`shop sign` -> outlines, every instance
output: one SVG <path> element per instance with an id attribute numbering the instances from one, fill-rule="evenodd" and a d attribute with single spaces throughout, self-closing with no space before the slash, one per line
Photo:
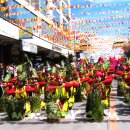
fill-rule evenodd
<path id="1" fill-rule="evenodd" d="M 31 39 L 33 35 L 32 28 L 28 27 L 26 30 L 20 29 L 19 32 L 19 38 L 22 39 Z"/>
<path id="2" fill-rule="evenodd" d="M 22 50 L 25 51 L 33 53 L 37 53 L 37 46 L 33 44 L 29 43 L 25 41 L 22 41 Z"/>
<path id="3" fill-rule="evenodd" d="M 60 46 L 52 45 L 52 50 L 59 52 L 62 52 L 62 48 L 58 47 Z"/>

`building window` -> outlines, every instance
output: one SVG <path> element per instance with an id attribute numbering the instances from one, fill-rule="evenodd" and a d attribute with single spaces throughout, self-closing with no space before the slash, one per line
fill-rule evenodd
<path id="1" fill-rule="evenodd" d="M 35 9 L 39 10 L 39 0 L 26 0 L 26 2 L 30 3 Z"/>

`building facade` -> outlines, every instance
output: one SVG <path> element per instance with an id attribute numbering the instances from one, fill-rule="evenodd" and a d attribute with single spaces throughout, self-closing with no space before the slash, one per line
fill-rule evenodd
<path id="1" fill-rule="evenodd" d="M 0 17 L 2 29 L 1 27 L 0 32 L 1 37 L 0 46 L 4 46 L 9 43 L 9 45 L 11 40 L 8 38 L 11 38 L 14 43 L 16 42 L 15 46 L 19 45 L 16 43 L 22 42 L 21 46 L 22 45 L 28 45 L 25 50 L 22 51 L 28 51 L 33 53 L 37 53 L 40 49 L 40 51 L 45 51 L 46 49 L 54 51 L 66 56 L 67 56 L 68 52 L 73 54 L 73 51 L 65 47 L 66 44 L 69 44 L 70 40 L 68 35 L 66 35 L 67 30 L 69 30 L 70 24 L 70 17 L 71 19 L 70 12 L 70 0 L 2 0 L 0 4 Z M 60 48 L 58 49 L 53 49 L 55 48 Z M 3 40 L 2 36 L 4 36 Z M 11 45 L 13 46 L 13 42 Z M 8 28 L 5 27 L 8 26 Z"/>

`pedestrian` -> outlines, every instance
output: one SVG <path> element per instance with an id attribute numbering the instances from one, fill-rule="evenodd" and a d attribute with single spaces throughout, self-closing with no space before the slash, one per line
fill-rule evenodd
<path id="1" fill-rule="evenodd" d="M 4 67 L 3 63 L 0 63 L 0 83 L 3 79 L 4 75 Z"/>

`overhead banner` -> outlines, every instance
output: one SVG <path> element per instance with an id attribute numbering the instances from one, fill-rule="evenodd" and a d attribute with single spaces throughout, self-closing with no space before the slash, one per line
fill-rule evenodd
<path id="1" fill-rule="evenodd" d="M 32 39 L 33 34 L 32 29 L 33 28 L 29 27 L 25 30 L 21 29 L 19 31 L 19 38 L 22 39 Z"/>

